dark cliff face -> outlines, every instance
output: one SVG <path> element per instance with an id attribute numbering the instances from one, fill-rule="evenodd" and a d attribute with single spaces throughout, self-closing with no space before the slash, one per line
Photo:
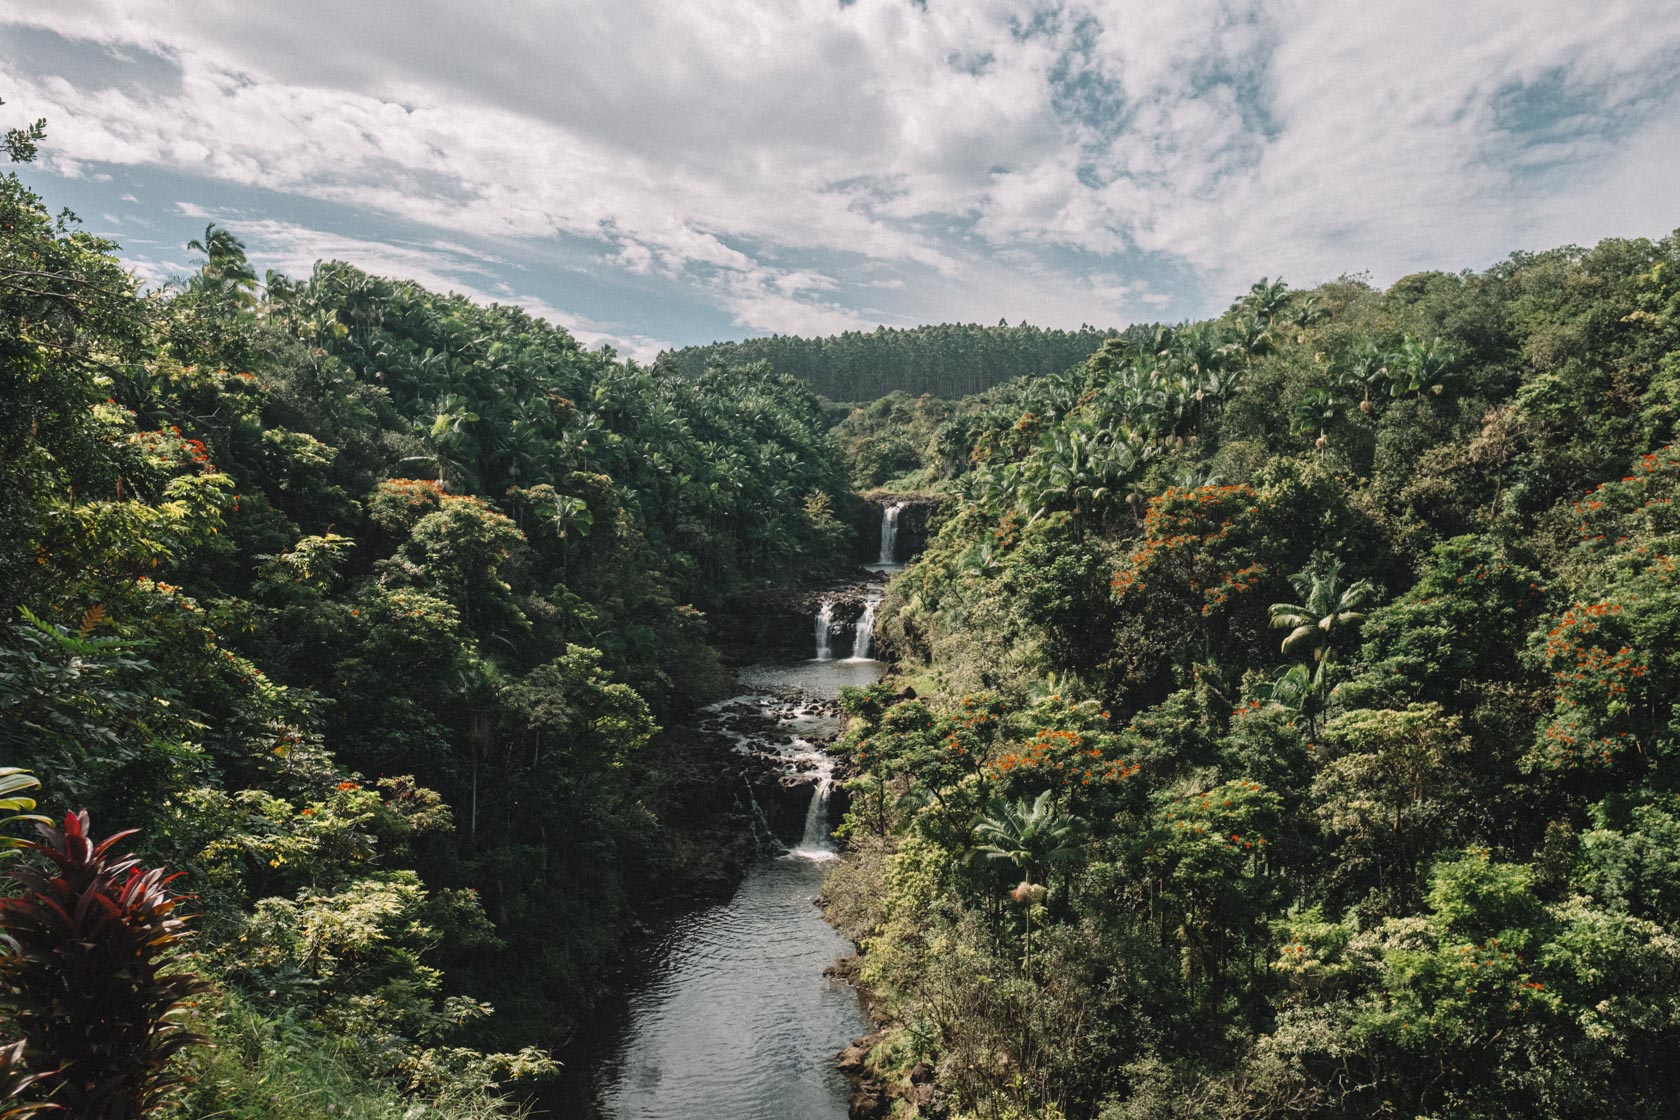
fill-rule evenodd
<path id="1" fill-rule="evenodd" d="M 894 558 L 897 563 L 906 563 L 924 550 L 932 533 L 937 527 L 937 517 L 946 500 L 939 496 L 878 494 L 863 503 L 857 517 L 853 558 L 861 564 L 873 564 L 879 559 L 881 526 L 884 509 L 894 504 L 903 504 L 898 519 L 898 532 Z"/>
<path id="2" fill-rule="evenodd" d="M 729 664 L 740 665 L 760 661 L 799 661 L 816 655 L 816 621 L 825 598 L 833 601 L 830 629 L 830 651 L 837 660 L 852 655 L 857 623 L 864 611 L 866 598 L 873 588 L 877 596 L 884 581 L 864 580 L 823 591 L 769 592 L 747 596 L 728 609 L 709 613 L 715 641 Z"/>

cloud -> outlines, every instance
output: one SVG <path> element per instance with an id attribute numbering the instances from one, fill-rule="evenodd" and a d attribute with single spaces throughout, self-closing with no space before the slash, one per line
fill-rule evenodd
<path id="1" fill-rule="evenodd" d="M 354 249 L 374 265 L 532 291 L 507 247 L 577 241 L 594 247 L 591 267 L 629 287 L 704 304 L 744 331 L 819 332 L 940 317 L 1070 324 L 1209 313 L 1262 273 L 1306 283 L 1364 269 L 1385 280 L 1419 268 L 1484 266 L 1511 251 L 1614 234 L 1662 234 L 1680 223 L 1672 182 L 1680 118 L 1680 8 L 1631 0 L 1601 0 L 1589 21 L 1564 0 L 1486 6 L 1431 0 L 1385 5 L 1297 0 L 876 0 L 700 1 L 591 0 L 560 6 L 510 0 L 486 12 L 439 0 L 243 7 L 94 0 L 70 6 L 0 4 L 0 18 L 30 42 L 0 53 L 8 100 L 51 121 L 50 167 L 66 177 L 159 167 L 211 184 L 256 188 L 437 231 L 422 244 L 360 242 Z M 648 340 L 666 329 L 645 319 L 615 338 Z M 274 253 L 284 257 L 286 213 L 275 212 Z"/>

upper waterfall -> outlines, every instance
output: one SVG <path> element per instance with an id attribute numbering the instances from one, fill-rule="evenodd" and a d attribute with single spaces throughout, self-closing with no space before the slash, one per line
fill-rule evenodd
<path id="1" fill-rule="evenodd" d="M 815 627 L 816 652 L 815 659 L 819 661 L 826 661 L 831 659 L 830 637 L 835 603 L 833 597 L 825 597 L 822 601 L 816 618 Z"/>
<path id="2" fill-rule="evenodd" d="M 899 515 L 905 507 L 905 502 L 896 502 L 889 506 L 883 507 L 878 564 L 887 566 L 896 565 L 898 526 Z"/>

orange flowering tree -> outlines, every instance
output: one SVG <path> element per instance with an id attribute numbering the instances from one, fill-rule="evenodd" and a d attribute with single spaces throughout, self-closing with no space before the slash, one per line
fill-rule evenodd
<path id="1" fill-rule="evenodd" d="M 868 807 L 869 824 L 882 835 L 917 807 L 928 810 L 915 818 L 923 830 L 953 842 L 966 832 L 979 803 L 971 781 L 964 790 L 964 779 L 977 773 L 989 754 L 1002 705 L 983 697 L 967 697 L 960 713 L 937 712 L 920 701 L 896 702 L 890 688 L 879 685 L 842 689 L 841 702 L 855 722 L 842 743 L 857 773 L 847 786 L 860 801 L 854 801 L 854 819 L 859 808 Z M 901 794 L 914 794 L 903 801 L 901 810 Z"/>
<path id="2" fill-rule="evenodd" d="M 1079 701 L 1055 692 L 1008 716 L 981 773 L 988 798 L 1006 800 L 1031 799 L 1048 790 L 1057 803 L 1070 811 L 1092 819 L 1111 818 L 1118 812 L 1131 807 L 1140 783 L 1134 783 L 1142 768 L 1133 743 L 1113 724 L 1111 714 L 1095 700 Z"/>
<path id="3" fill-rule="evenodd" d="M 1183 979 L 1192 990 L 1203 989 L 1245 945 L 1264 937 L 1265 917 L 1275 891 L 1269 855 L 1284 821 L 1278 795 L 1257 781 L 1237 778 L 1195 793 L 1163 794 L 1157 800 L 1140 866 L 1144 873 L 1145 906 L 1163 939 L 1178 948 Z"/>
<path id="4" fill-rule="evenodd" d="M 1129 802 L 1140 765 L 1128 757 L 1127 742 L 1098 703 L 1050 695 L 1024 708 L 1011 710 L 997 698 L 985 694 L 963 697 L 954 711 L 937 711 L 918 701 L 891 702 L 891 691 L 880 685 L 844 691 L 842 701 L 857 720 L 843 743 L 858 773 L 851 786 L 872 809 L 869 822 L 882 831 L 913 816 L 916 827 L 961 847 L 968 846 L 975 817 L 986 805 L 1034 799 L 1047 791 L 1060 809 L 1083 816 L 1111 818 Z M 895 789 L 906 797 L 894 802 L 888 793 Z"/>
<path id="5" fill-rule="evenodd" d="M 1680 518 L 1672 506 L 1680 473 L 1680 452 L 1666 448 L 1641 457 L 1622 480 L 1601 485 L 1571 508 L 1576 542 L 1568 575 L 1570 601 L 1530 640 L 1530 658 L 1550 679 L 1551 712 L 1541 724 L 1532 759 L 1541 766 L 1565 769 L 1606 768 L 1647 754 L 1671 742 L 1675 699 L 1680 686 L 1680 654 L 1672 640 L 1680 621 Z"/>
<path id="6" fill-rule="evenodd" d="M 1149 694 L 1171 687 L 1173 671 L 1183 672 L 1192 661 L 1206 661 L 1214 648 L 1261 648 L 1264 625 L 1263 584 L 1277 573 L 1279 536 L 1272 523 L 1279 515 L 1253 486 L 1242 485 L 1208 485 L 1191 488 L 1171 487 L 1149 501 L 1141 535 L 1109 582 L 1120 620 L 1115 669 L 1121 682 Z"/>

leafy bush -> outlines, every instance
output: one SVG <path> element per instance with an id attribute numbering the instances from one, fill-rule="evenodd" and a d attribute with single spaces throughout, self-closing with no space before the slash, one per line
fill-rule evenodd
<path id="1" fill-rule="evenodd" d="M 43 840 L 22 847 L 51 862 L 57 874 L 27 866 L 9 872 L 21 895 L 0 900 L 0 928 L 11 948 L 0 960 L 0 1003 L 22 1041 L 4 1055 L 12 1077 L 11 1091 L 82 1120 L 135 1120 L 179 1083 L 168 1071 L 174 1054 L 202 1040 L 179 1023 L 207 984 L 180 966 L 179 947 L 186 935 L 186 921 L 177 911 L 185 899 L 168 888 L 176 876 L 142 867 L 137 857 L 112 853 L 133 832 L 121 832 L 95 843 L 86 812 L 66 814 L 62 830 L 39 825 Z"/>

